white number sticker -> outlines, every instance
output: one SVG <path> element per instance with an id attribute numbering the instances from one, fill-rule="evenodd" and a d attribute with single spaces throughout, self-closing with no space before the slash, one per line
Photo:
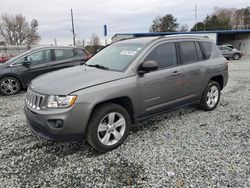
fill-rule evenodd
<path id="1" fill-rule="evenodd" d="M 124 55 L 134 56 L 137 52 L 135 51 L 124 51 L 126 50 L 123 51 L 119 54 Z"/>

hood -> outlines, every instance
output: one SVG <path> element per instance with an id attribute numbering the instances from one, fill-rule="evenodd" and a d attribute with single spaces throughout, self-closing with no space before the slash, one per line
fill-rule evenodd
<path id="1" fill-rule="evenodd" d="M 232 51 L 237 52 L 241 52 L 239 50 L 234 48 L 233 50 L 232 48 Z"/>
<path id="2" fill-rule="evenodd" d="M 93 67 L 89 67 L 82 65 L 84 66 L 78 66 L 70 68 L 68 68 L 53 72 L 42 75 L 33 80 L 31 84 L 32 89 L 37 92 L 42 94 L 57 95 L 67 95 L 77 90 L 83 89 L 89 87 L 111 81 L 123 78 L 124 77 L 124 73 L 120 72 L 109 71 L 95 68 Z"/>
<path id="3" fill-rule="evenodd" d="M 7 62 L 3 63 L 0 63 L 0 69 L 1 69 L 5 68 L 9 66 L 9 63 L 5 63 Z"/>

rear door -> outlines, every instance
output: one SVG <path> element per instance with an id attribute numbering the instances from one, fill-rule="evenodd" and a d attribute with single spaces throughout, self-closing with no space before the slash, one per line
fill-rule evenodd
<path id="1" fill-rule="evenodd" d="M 23 61 L 28 61 L 32 63 L 28 66 L 22 66 L 22 71 L 21 75 L 22 79 L 26 84 L 27 86 L 30 82 L 30 81 L 40 75 L 51 71 L 50 66 L 52 56 L 51 55 L 51 50 L 49 49 L 42 49 L 44 50 L 39 50 L 33 53 L 32 53 L 24 58 L 23 57 Z"/>
<path id="2" fill-rule="evenodd" d="M 57 49 L 53 49 L 53 61 L 51 63 L 51 68 L 53 71 L 69 67 L 73 67 L 74 66 L 82 64 L 80 63 L 82 62 L 75 58 L 76 56 L 74 49 L 75 48 L 55 48 Z"/>
<path id="3" fill-rule="evenodd" d="M 202 72 L 203 70 L 202 66 L 199 62 L 203 61 L 203 58 L 201 50 L 200 45 L 198 42 L 192 41 L 187 41 L 189 40 L 185 41 L 180 41 L 178 42 L 180 58 L 181 60 L 180 62 L 182 66 L 182 73 L 178 79 L 177 84 L 179 88 L 179 92 L 181 93 L 181 97 L 184 101 L 188 102 L 189 101 L 191 102 L 199 97 L 201 85 L 203 84 L 203 76 Z"/>

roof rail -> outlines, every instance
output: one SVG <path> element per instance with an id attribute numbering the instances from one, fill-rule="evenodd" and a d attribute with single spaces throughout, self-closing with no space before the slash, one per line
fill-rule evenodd
<path id="1" fill-rule="evenodd" d="M 175 37 L 179 36 L 184 37 L 191 37 L 189 36 L 196 38 L 210 38 L 206 35 L 202 36 L 204 35 L 189 34 L 175 34 L 173 35 L 165 35 L 162 37 Z"/>

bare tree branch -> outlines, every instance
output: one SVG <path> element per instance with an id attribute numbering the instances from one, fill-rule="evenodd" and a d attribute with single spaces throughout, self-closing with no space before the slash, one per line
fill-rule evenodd
<path id="1" fill-rule="evenodd" d="M 0 18 L 0 36 L 6 44 L 11 45 L 18 45 L 27 44 L 29 45 L 34 44 L 38 42 L 40 38 L 39 34 L 37 33 L 38 27 L 38 21 L 36 20 L 32 20 L 30 27 L 29 24 L 26 20 L 25 17 L 20 14 L 14 16 L 12 15 L 3 14 Z"/>

